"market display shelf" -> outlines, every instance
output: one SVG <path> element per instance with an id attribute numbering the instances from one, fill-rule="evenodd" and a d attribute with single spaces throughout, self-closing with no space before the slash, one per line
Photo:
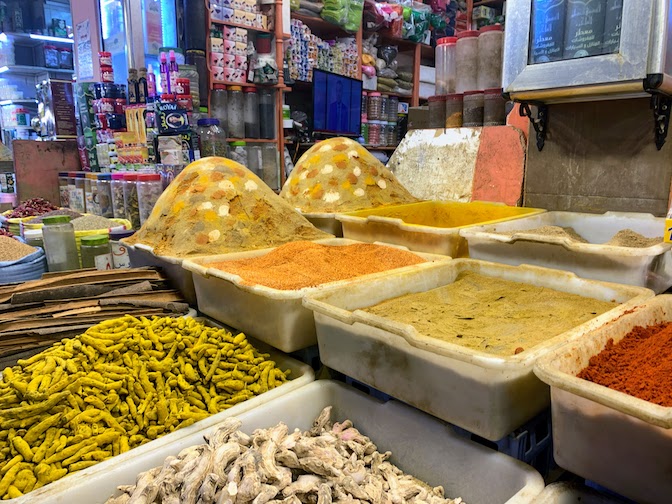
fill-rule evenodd
<path id="1" fill-rule="evenodd" d="M 222 21 L 210 19 L 211 23 L 215 25 L 221 26 L 225 26 L 239 28 L 255 32 L 261 33 L 265 33 L 269 34 L 273 33 L 271 30 L 255 27 L 245 25 L 236 23 Z"/>
<path id="2" fill-rule="evenodd" d="M 57 73 L 64 73 L 73 74 L 75 70 L 71 69 L 52 68 L 35 66 L 25 65 L 12 65 L 0 67 L 0 73 L 11 73 L 29 75 L 37 75 L 50 72 Z"/>
<path id="3" fill-rule="evenodd" d="M 369 150 L 378 151 L 393 151 L 397 149 L 398 145 L 390 146 L 378 146 L 366 144 L 362 146 Z"/>
<path id="4" fill-rule="evenodd" d="M 319 16 L 313 16 L 297 13 L 299 12 L 291 12 L 291 18 L 299 20 L 307 26 L 314 32 L 340 34 L 347 36 L 354 36 L 354 34 L 348 32 L 341 27 L 323 19 Z"/>
<path id="5" fill-rule="evenodd" d="M 15 105 L 37 105 L 37 100 L 35 99 L 7 99 L 5 100 L 0 100 L 0 106 Z"/>
<path id="6" fill-rule="evenodd" d="M 482 6 L 502 6 L 505 0 L 482 0 L 474 2 L 473 6 L 475 7 Z"/>
<path id="7" fill-rule="evenodd" d="M 277 143 L 277 139 L 269 139 L 249 138 L 227 138 L 226 141 L 229 142 L 236 142 L 257 143 Z"/>
<path id="8" fill-rule="evenodd" d="M 213 80 L 212 83 L 214 85 L 237 86 L 243 87 L 262 88 L 281 88 L 276 84 L 260 84 L 252 83 L 244 82 L 246 83 L 225 81 Z M 285 89 L 284 85 L 281 89 L 284 91 Z"/>
<path id="9" fill-rule="evenodd" d="M 364 30 L 364 39 L 374 34 L 378 35 L 380 41 L 399 46 L 400 52 L 415 48 L 416 46 L 420 46 L 423 57 L 434 57 L 434 48 L 430 45 L 419 42 L 414 42 L 410 40 L 388 35 L 379 31 L 372 31 Z"/>
<path id="10" fill-rule="evenodd" d="M 46 43 L 51 44 L 55 43 L 73 45 L 74 43 L 74 38 L 59 37 L 25 33 L 11 32 L 2 32 L 0 35 L 0 39 L 5 38 L 12 38 L 17 39 L 22 46 L 30 45 L 33 48 Z"/>

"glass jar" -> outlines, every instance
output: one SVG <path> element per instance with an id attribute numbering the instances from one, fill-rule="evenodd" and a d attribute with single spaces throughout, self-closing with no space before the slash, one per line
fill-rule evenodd
<path id="1" fill-rule="evenodd" d="M 248 162 L 247 151 L 247 145 L 245 141 L 236 141 L 230 143 L 230 150 L 229 157 L 234 161 L 246 167 Z"/>
<path id="2" fill-rule="evenodd" d="M 139 207 L 140 225 L 144 224 L 150 215 L 157 201 L 163 192 L 163 188 L 161 180 L 161 175 L 157 173 L 142 173 L 137 175 L 137 190 Z"/>
<path id="3" fill-rule="evenodd" d="M 126 219 L 124 196 L 124 177 L 125 173 L 113 173 L 111 179 L 113 218 Z"/>
<path id="4" fill-rule="evenodd" d="M 245 138 L 260 138 L 260 113 L 259 98 L 255 88 L 251 87 L 246 87 L 244 90 L 244 109 L 245 131 Z"/>
<path id="5" fill-rule="evenodd" d="M 124 204 L 126 219 L 131 222 L 132 228 L 136 230 L 140 228 L 140 218 L 137 185 L 138 173 L 126 173 L 124 176 L 123 182 Z"/>
<path id="6" fill-rule="evenodd" d="M 478 85 L 477 89 L 481 90 L 498 88 L 502 88 L 502 70 L 503 56 L 502 51 L 504 34 L 500 24 L 493 25 L 482 27 L 478 39 Z"/>
<path id="7" fill-rule="evenodd" d="M 364 145 L 369 143 L 368 139 L 369 135 L 369 126 L 368 121 L 362 121 L 361 124 L 360 136 L 362 137 Z"/>
<path id="8" fill-rule="evenodd" d="M 61 207 L 68 208 L 70 204 L 69 191 L 69 181 L 68 172 L 58 172 L 59 192 L 59 201 Z"/>
<path id="9" fill-rule="evenodd" d="M 276 107 L 274 91 L 270 89 L 261 89 L 259 97 L 259 112 L 260 134 L 260 138 L 265 139 L 275 139 L 275 117 Z"/>
<path id="10" fill-rule="evenodd" d="M 219 119 L 221 128 L 227 125 L 227 95 L 226 86 L 219 84 L 215 84 L 210 97 L 210 114 L 212 118 Z"/>
<path id="11" fill-rule="evenodd" d="M 456 92 L 456 49 L 457 37 L 444 37 L 439 39 L 438 38 L 435 54 L 435 95 L 443 95 L 452 94 Z"/>
<path id="12" fill-rule="evenodd" d="M 478 38 L 479 32 L 474 30 L 470 30 L 459 33 L 457 37 L 456 50 L 456 93 L 462 93 L 469 91 L 478 90 Z"/>
<path id="13" fill-rule="evenodd" d="M 244 120 L 244 99 L 241 86 L 229 86 L 227 107 L 228 113 L 227 119 L 228 125 L 228 133 L 231 138 L 244 138 L 245 133 Z"/>
<path id="14" fill-rule="evenodd" d="M 74 205 L 73 199 L 75 190 L 75 186 L 76 172 L 68 172 L 68 194 L 69 208 L 73 209 L 73 203 Z"/>
<path id="15" fill-rule="evenodd" d="M 486 89 L 484 92 L 484 111 L 483 126 L 491 126 L 506 125 L 506 101 L 502 95 L 504 89 L 500 88 L 496 88 L 492 89 Z"/>
<path id="16" fill-rule="evenodd" d="M 29 246 L 44 248 L 42 229 L 25 229 L 23 232 L 23 237 L 27 245 L 31 245 Z"/>
<path id="17" fill-rule="evenodd" d="M 398 134 L 397 129 L 397 125 L 396 121 L 394 122 L 388 122 L 386 130 L 386 146 L 397 146 L 397 136 Z"/>
<path id="18" fill-rule="evenodd" d="M 249 145 L 247 148 L 247 168 L 260 178 L 264 179 L 263 178 L 262 165 L 262 148 L 258 145 Z"/>
<path id="19" fill-rule="evenodd" d="M 87 212 L 95 215 L 99 215 L 99 211 L 95 202 L 97 199 L 97 174 L 89 172 L 85 174 L 85 196 Z"/>
<path id="20" fill-rule="evenodd" d="M 72 190 L 70 194 L 70 199 L 71 209 L 78 212 L 83 213 L 85 212 L 85 172 L 70 172 L 70 176 L 73 181 Z"/>
<path id="21" fill-rule="evenodd" d="M 43 220 L 44 225 L 42 229 L 44 246 L 49 270 L 51 272 L 65 271 L 79 269 L 80 265 L 78 252 L 75 237 L 74 227 L 70 221 L 70 216 L 63 215 L 45 217 Z"/>
<path id="22" fill-rule="evenodd" d="M 399 99 L 395 96 L 389 96 L 388 111 L 387 121 L 396 123 L 397 119 Z"/>
<path id="23" fill-rule="evenodd" d="M 380 117 L 379 119 L 384 121 L 387 122 L 389 113 L 389 96 L 384 94 L 382 96 Z"/>
<path id="24" fill-rule="evenodd" d="M 446 95 L 445 108 L 445 128 L 458 128 L 463 126 L 463 94 L 450 94 Z"/>
<path id="25" fill-rule="evenodd" d="M 368 135 L 368 139 L 369 145 L 374 146 L 381 146 L 383 132 L 382 130 L 384 122 L 375 120 L 373 121 L 370 120 L 368 124 L 369 124 Z"/>
<path id="26" fill-rule="evenodd" d="M 377 92 L 370 92 L 368 97 L 368 101 L 367 114 L 368 121 L 379 121 L 381 118 L 382 101 L 382 97 L 381 93 Z"/>
<path id="27" fill-rule="evenodd" d="M 220 123 L 219 119 L 212 118 L 198 119 L 198 133 L 200 141 L 200 152 L 201 158 L 213 156 L 226 157 L 227 153 L 226 133 L 220 127 Z"/>
<path id="28" fill-rule="evenodd" d="M 93 236 L 86 236 L 82 237 L 80 251 L 81 249 L 82 268 L 86 269 L 90 268 L 94 268 L 98 270 L 109 270 L 113 269 L 113 261 L 108 236 L 104 235 L 95 235 Z"/>
<path id="29" fill-rule="evenodd" d="M 446 120 L 445 114 L 446 112 L 446 99 L 445 94 L 441 96 L 432 96 L 428 98 L 429 112 L 429 128 L 444 128 Z"/>
<path id="30" fill-rule="evenodd" d="M 463 127 L 479 127 L 483 126 L 484 112 L 484 95 L 483 91 L 468 91 L 464 93 L 463 104 Z"/>
<path id="31" fill-rule="evenodd" d="M 131 268 L 131 263 L 127 246 L 122 242 L 120 240 L 131 236 L 136 232 L 132 230 L 114 230 L 109 232 L 109 239 L 114 269 Z"/>
<path id="32" fill-rule="evenodd" d="M 262 147 L 262 169 L 264 182 L 273 190 L 279 190 L 280 186 L 279 182 L 280 180 L 278 156 L 279 153 L 276 145 L 272 144 L 264 144 Z"/>
<path id="33" fill-rule="evenodd" d="M 112 174 L 108 173 L 99 173 L 97 176 L 97 207 L 99 210 L 99 215 L 108 218 L 114 217 L 111 187 Z"/>

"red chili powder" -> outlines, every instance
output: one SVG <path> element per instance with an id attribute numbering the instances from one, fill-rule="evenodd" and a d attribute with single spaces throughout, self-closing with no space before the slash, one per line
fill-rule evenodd
<path id="1" fill-rule="evenodd" d="M 590 359 L 589 365 L 579 373 L 578 377 L 665 407 L 672 407 L 672 323 L 663 323 L 646 327 L 635 327 L 617 345 L 610 338 L 603 351 Z"/>
<path id="2" fill-rule="evenodd" d="M 315 286 L 326 283 L 426 262 L 421 257 L 410 252 L 391 247 L 372 244 L 355 244 L 343 246 L 332 246 L 303 241 L 298 241 L 283 245 L 265 255 L 253 258 L 213 263 L 208 266 L 240 276 L 246 285 L 260 285 L 282 290 L 292 290 Z"/>

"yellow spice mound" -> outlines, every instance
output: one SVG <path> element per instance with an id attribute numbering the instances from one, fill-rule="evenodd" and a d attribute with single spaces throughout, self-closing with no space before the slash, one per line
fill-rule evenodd
<path id="1" fill-rule="evenodd" d="M 208 157 L 190 164 L 170 185 L 158 200 L 150 216 L 139 231 L 124 241 L 132 245 L 140 243 L 153 247 L 155 254 L 179 258 L 200 255 L 209 255 L 272 247 L 298 240 L 310 240 L 326 238 L 331 236 L 314 227 L 291 206 L 276 194 L 260 179 L 245 167 L 231 160 L 217 157 Z"/>
<path id="2" fill-rule="evenodd" d="M 317 144 L 307 151 L 299 160 L 283 188 L 281 195 L 292 207 L 297 208 L 306 213 L 339 213 L 396 204 L 411 203 L 417 201 L 386 167 L 361 145 L 347 138 L 333 138 Z"/>

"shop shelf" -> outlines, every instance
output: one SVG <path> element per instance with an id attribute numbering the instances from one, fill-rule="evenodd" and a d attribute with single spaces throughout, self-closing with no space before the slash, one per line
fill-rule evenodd
<path id="1" fill-rule="evenodd" d="M 15 39 L 15 43 L 25 46 L 37 47 L 43 44 L 55 44 L 53 43 L 72 45 L 74 44 L 74 38 L 47 36 L 35 34 L 12 32 L 4 32 L 0 34 L 0 39 L 5 38 L 10 38 Z"/>
<path id="2" fill-rule="evenodd" d="M 610 339 L 617 344 L 634 328 L 672 321 L 672 296 L 665 295 L 646 300 L 616 319 L 584 331 L 580 338 L 570 341 L 538 361 L 534 371 L 539 378 L 551 387 L 552 417 L 555 459 L 559 466 L 629 498 L 641 503 L 667 503 L 672 495 L 672 457 L 672 407 L 664 407 L 579 378 L 575 376 L 589 364 L 590 358 L 600 353 Z"/>
<path id="3" fill-rule="evenodd" d="M 0 106 L 17 105 L 30 105 L 37 106 L 37 100 L 35 99 L 8 99 L 4 100 L 0 100 Z"/>
<path id="4" fill-rule="evenodd" d="M 574 504 L 578 503 L 587 504 L 624 504 L 626 503 L 622 500 L 604 495 L 583 485 L 562 482 L 552 484 L 546 487 L 542 493 L 534 500 L 534 504 Z"/>
<path id="5" fill-rule="evenodd" d="M 272 427 L 281 421 L 291 429 L 310 430 L 314 419 L 326 406 L 332 406 L 332 418 L 339 421 L 350 419 L 363 434 L 369 436 L 381 451 L 392 450 L 391 461 L 407 472 L 432 485 L 443 485 L 447 496 L 462 497 L 468 504 L 529 504 L 544 488 L 543 480 L 534 469 L 518 461 L 461 438 L 447 429 L 443 423 L 396 401 L 383 403 L 362 394 L 345 385 L 327 380 L 322 380 L 305 386 L 289 394 L 236 415 L 242 422 L 242 430 L 250 435 L 255 429 Z M 152 442 L 154 448 L 130 457 L 131 452 L 77 473 L 45 488 L 42 494 L 50 498 L 52 504 L 83 502 L 90 504 L 102 504 L 110 497 L 118 494 L 117 485 L 135 484 L 138 473 L 163 464 L 166 457 L 177 454 L 184 448 L 203 443 L 203 438 L 217 429 L 215 424 L 206 428 L 190 429 L 189 435 L 167 442 Z"/>
<path id="6" fill-rule="evenodd" d="M 226 26 L 238 28 L 260 33 L 266 33 L 270 34 L 275 32 L 270 30 L 256 27 L 251 27 L 246 25 L 235 23 L 221 21 L 210 19 L 210 22 L 215 25 L 222 26 Z"/>
<path id="7" fill-rule="evenodd" d="M 653 289 L 657 294 L 672 286 L 672 244 L 663 243 L 647 248 L 620 247 L 603 245 L 620 230 L 629 229 L 648 237 L 663 236 L 665 228 L 665 219 L 642 213 L 610 212 L 601 215 L 595 214 L 553 211 L 509 222 L 486 223 L 460 231 L 460 235 L 468 242 L 469 251 L 472 258 L 512 264 L 529 264 L 571 271 L 582 277 L 642 286 Z M 560 237 L 526 235 L 525 231 L 543 226 L 571 227 L 590 243 L 581 243 Z M 512 235 L 505 235 L 500 233 L 516 233 Z"/>
<path id="8" fill-rule="evenodd" d="M 319 35 L 332 34 L 338 36 L 354 36 L 354 34 L 347 32 L 341 27 L 323 19 L 319 15 L 315 16 L 306 15 L 295 12 L 291 12 L 291 18 L 299 20 L 311 29 L 311 31 Z"/>
<path id="9" fill-rule="evenodd" d="M 616 317 L 652 296 L 652 292 L 646 289 L 581 279 L 570 273 L 530 266 L 515 267 L 464 259 L 389 274 L 384 277 L 356 282 L 333 291 L 307 294 L 303 305 L 314 312 L 321 361 L 327 366 L 435 416 L 489 440 L 496 441 L 509 434 L 549 406 L 549 387 L 534 375 L 533 366 L 537 359 L 565 342 L 582 336 L 586 331 Z M 614 300 L 625 304 L 517 355 L 503 356 L 489 354 L 422 335 L 413 327 L 367 313 L 360 309 L 411 293 L 423 292 L 453 283 L 461 272 L 477 272 L 486 276 L 550 288 L 606 301 Z"/>
<path id="10" fill-rule="evenodd" d="M 55 73 L 66 73 L 71 75 L 75 73 L 73 69 L 62 69 L 25 65 L 11 65 L 9 66 L 4 66 L 0 67 L 0 74 L 4 73 L 9 74 L 37 75 L 50 72 Z"/>
<path id="11" fill-rule="evenodd" d="M 265 255 L 275 249 L 265 249 L 185 260 L 182 264 L 183 268 L 192 274 L 199 311 L 223 323 L 238 329 L 285 352 L 293 352 L 317 344 L 313 313 L 302 305 L 302 298 L 308 294 L 329 291 L 360 282 L 369 277 L 374 278 L 389 276 L 389 271 L 296 290 L 280 290 L 258 285 L 246 285 L 239 276 L 214 268 L 210 268 L 209 264 L 226 261 L 248 259 Z M 350 240 L 335 238 L 315 241 L 327 245 L 340 246 L 356 243 Z M 431 262 L 404 267 L 396 271 L 405 271 L 424 270 L 430 266 Z M 449 257 L 426 254 L 417 254 L 429 261 L 449 261 Z"/>
<path id="12" fill-rule="evenodd" d="M 276 85 L 270 84 L 258 84 L 245 82 L 245 83 L 225 81 L 218 81 L 214 80 L 216 81 L 212 81 L 212 84 L 220 84 L 228 86 L 253 87 L 251 88 L 279 88 L 279 85 L 275 84 Z M 284 85 L 283 88 L 284 90 Z"/>
<path id="13" fill-rule="evenodd" d="M 277 143 L 277 139 L 268 139 L 248 138 L 227 138 L 226 142 L 233 142 L 242 141 L 248 143 Z"/>

